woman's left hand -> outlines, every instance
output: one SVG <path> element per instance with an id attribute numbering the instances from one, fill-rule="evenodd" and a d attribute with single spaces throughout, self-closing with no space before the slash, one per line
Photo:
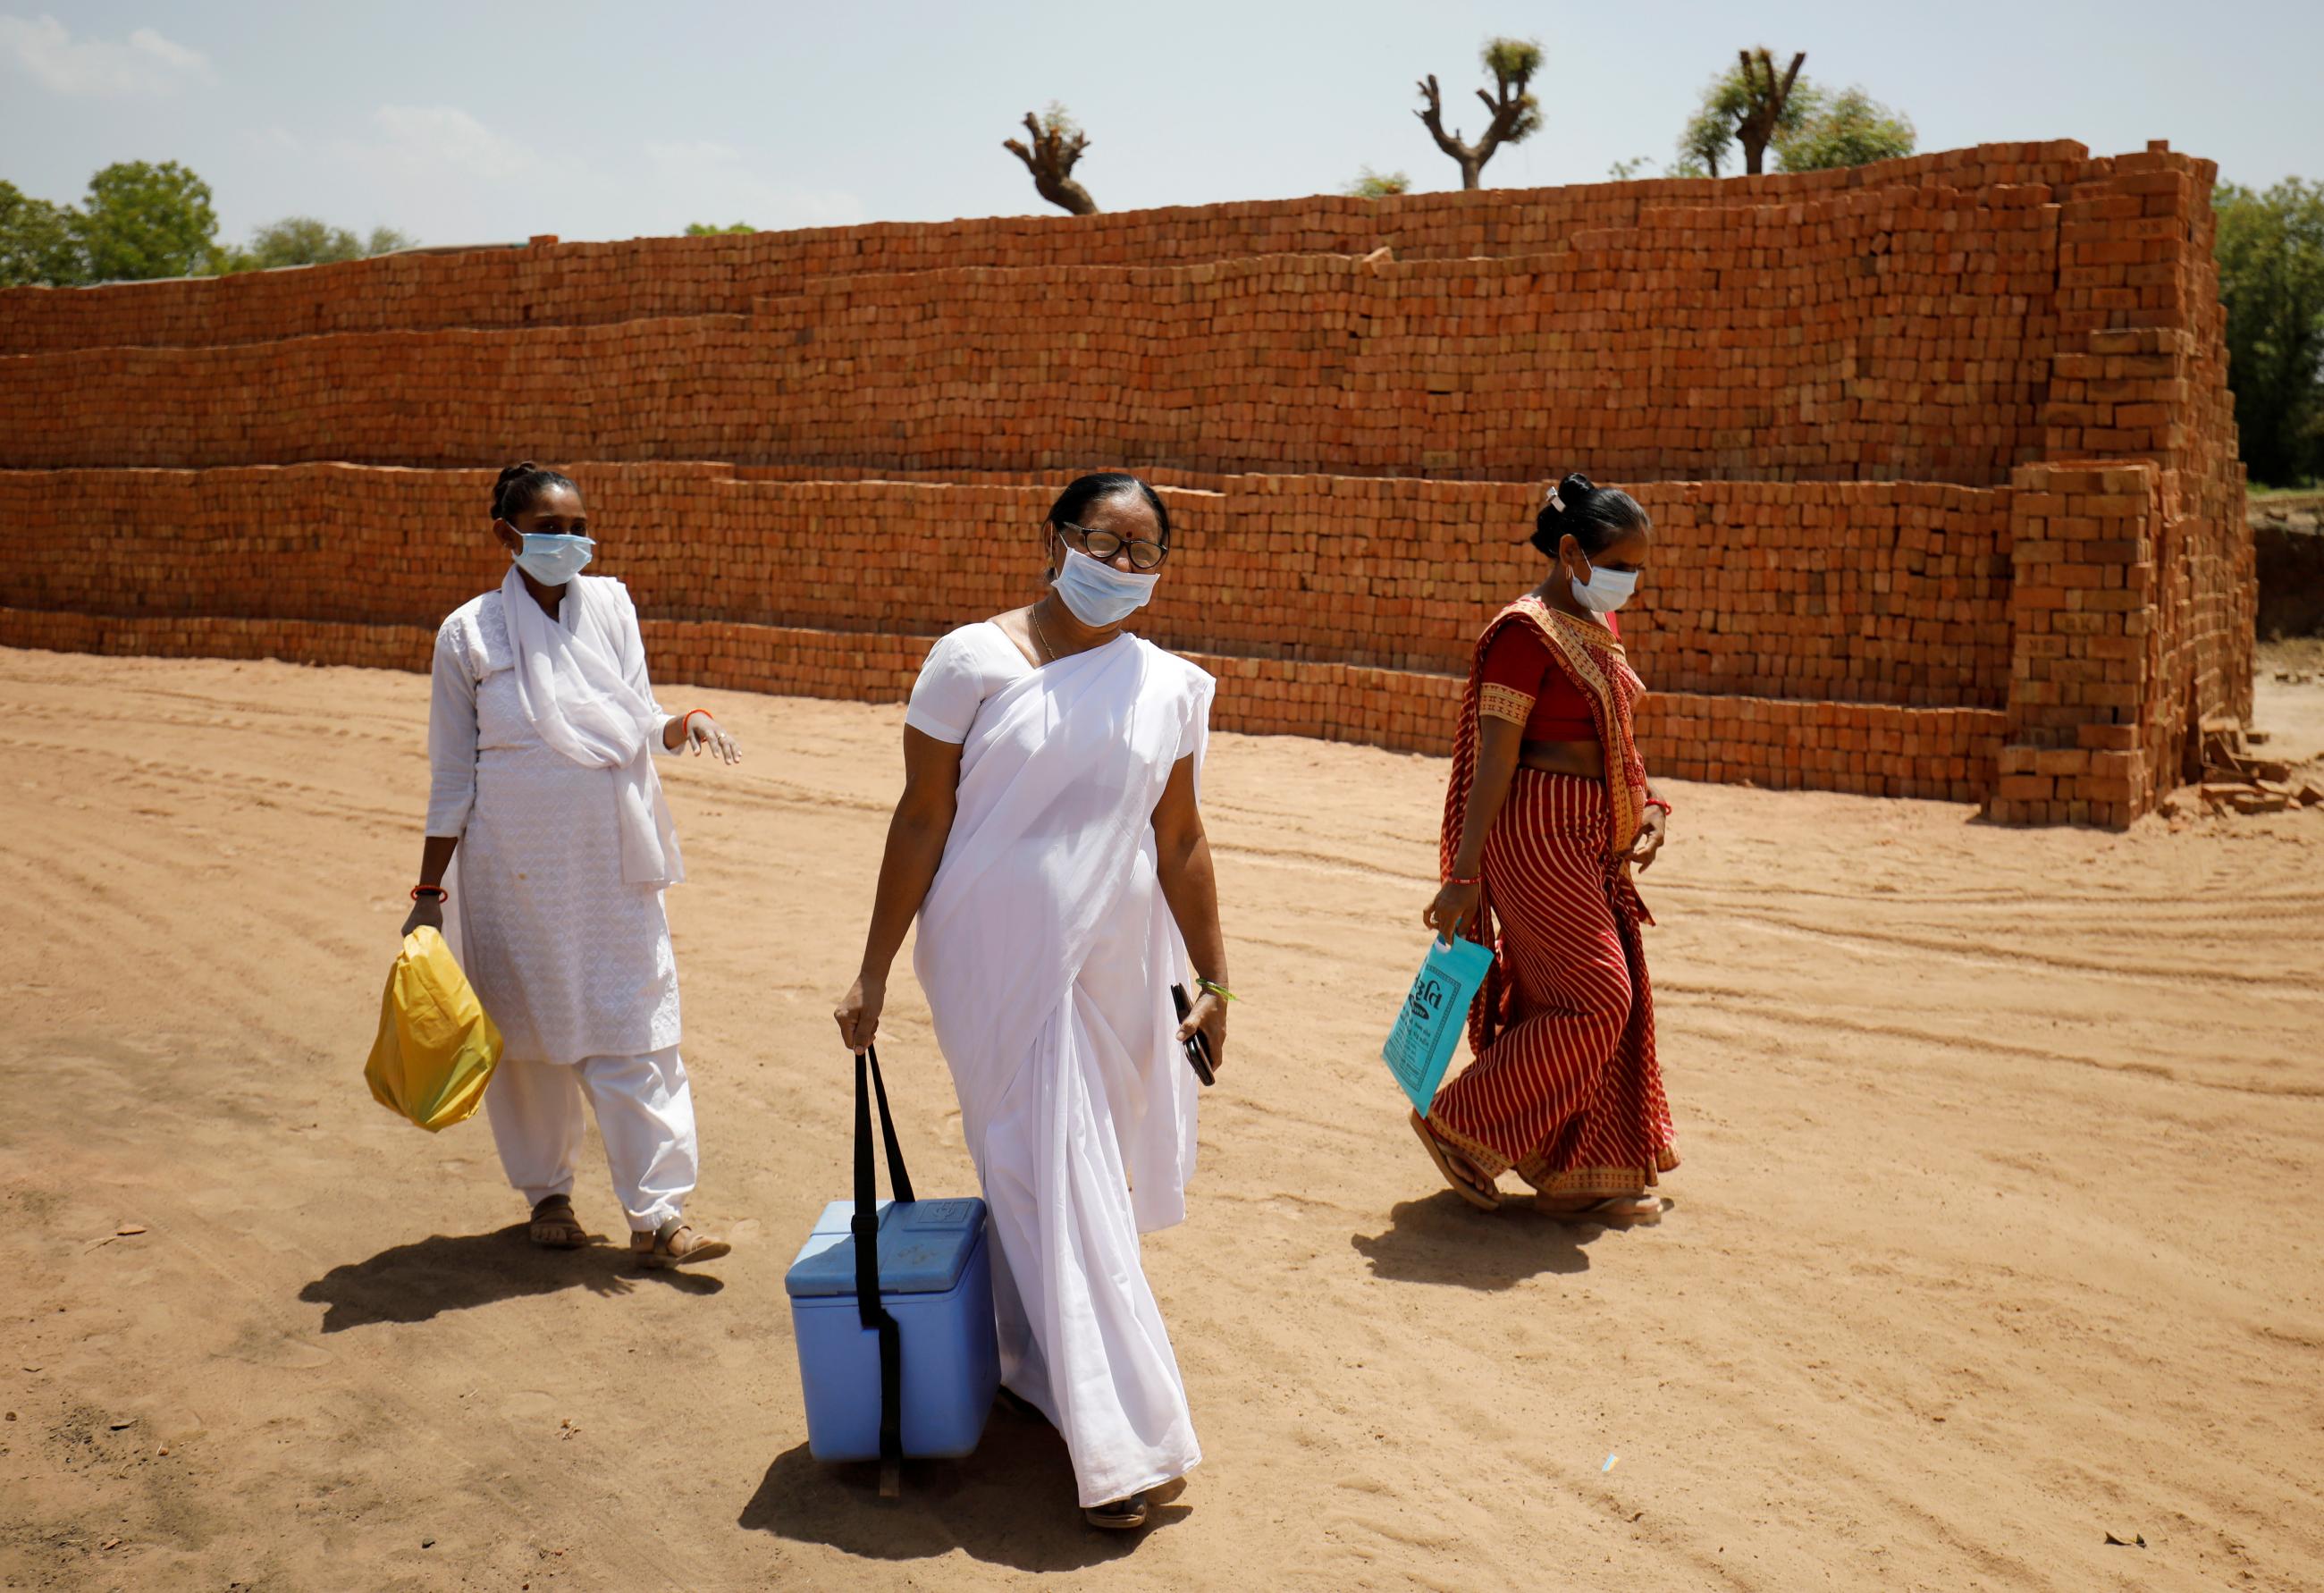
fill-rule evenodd
<path id="1" fill-rule="evenodd" d="M 1190 1008 L 1188 1015 L 1176 1029 L 1176 1038 L 1181 1046 L 1199 1030 L 1205 1036 L 1214 1074 L 1222 1069 L 1226 1026 L 1226 1002 L 1213 992 L 1203 990 Z"/>
<path id="2" fill-rule="evenodd" d="M 738 742 L 707 713 L 696 712 L 686 715 L 681 722 L 683 740 L 679 746 L 669 750 L 681 751 L 689 745 L 698 757 L 706 747 L 729 765 L 739 763 L 741 757 Z"/>
<path id="3" fill-rule="evenodd" d="M 1648 806 L 1646 811 L 1640 833 L 1629 854 L 1629 860 L 1641 873 L 1651 866 L 1666 838 L 1667 813 L 1660 806 Z"/>

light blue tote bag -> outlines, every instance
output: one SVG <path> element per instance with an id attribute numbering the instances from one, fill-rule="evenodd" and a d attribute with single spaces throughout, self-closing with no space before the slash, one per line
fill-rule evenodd
<path id="1" fill-rule="evenodd" d="M 1434 940 L 1382 1051 L 1389 1069 L 1420 1113 L 1426 1114 L 1461 1038 L 1470 1008 L 1491 964 L 1492 953 L 1481 944 L 1465 939 L 1451 942 Z"/>

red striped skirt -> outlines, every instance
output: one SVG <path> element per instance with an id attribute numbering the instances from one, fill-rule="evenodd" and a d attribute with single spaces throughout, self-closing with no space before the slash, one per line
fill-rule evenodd
<path id="1" fill-rule="evenodd" d="M 1491 1042 L 1434 1100 L 1428 1122 L 1489 1175 L 1510 1168 L 1544 1192 L 1609 1195 L 1641 1190 L 1677 1165 L 1672 1121 L 1656 1063 L 1653 1008 L 1640 929 L 1648 918 L 1623 868 L 1607 859 L 1611 821 L 1602 782 L 1520 769 L 1483 850 L 1486 890 L 1499 925 L 1499 970 L 1507 990 L 1504 1021 Z"/>

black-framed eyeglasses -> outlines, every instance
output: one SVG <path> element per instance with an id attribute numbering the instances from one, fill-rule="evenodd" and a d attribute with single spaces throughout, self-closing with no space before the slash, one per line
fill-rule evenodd
<path id="1" fill-rule="evenodd" d="M 1057 529 L 1067 546 L 1102 562 L 1109 562 L 1127 547 L 1133 568 L 1148 572 L 1159 566 L 1168 554 L 1167 545 L 1142 539 L 1128 539 L 1110 531 L 1095 530 L 1070 522 L 1057 522 Z"/>

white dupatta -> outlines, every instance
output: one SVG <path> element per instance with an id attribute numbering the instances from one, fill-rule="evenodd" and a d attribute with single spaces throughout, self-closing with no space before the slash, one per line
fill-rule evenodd
<path id="1" fill-rule="evenodd" d="M 1209 676 L 1131 635 L 1040 668 L 986 700 L 964 746 L 956 811 L 943 860 L 919 913 L 914 970 L 929 1000 L 940 1045 L 954 1073 L 973 1146 L 1079 987 L 1120 1045 L 1102 1091 L 1141 1229 L 1179 1221 L 1194 1159 L 1195 1082 L 1177 1046 L 1168 986 L 1185 978 L 1185 946 L 1156 884 L 1152 817 L 1183 744 L 1191 740 L 1198 786 L 1212 684 Z"/>
<path id="2" fill-rule="evenodd" d="M 633 886 L 665 887 L 682 881 L 685 873 L 673 824 L 651 753 L 665 720 L 643 690 L 625 676 L 621 661 L 634 620 L 612 581 L 576 576 L 565 587 L 560 619 L 551 619 L 534 598 L 513 564 L 500 590 L 515 660 L 514 674 L 520 703 L 525 716 L 549 748 L 578 765 L 617 770 L 614 789 L 623 881 Z"/>

